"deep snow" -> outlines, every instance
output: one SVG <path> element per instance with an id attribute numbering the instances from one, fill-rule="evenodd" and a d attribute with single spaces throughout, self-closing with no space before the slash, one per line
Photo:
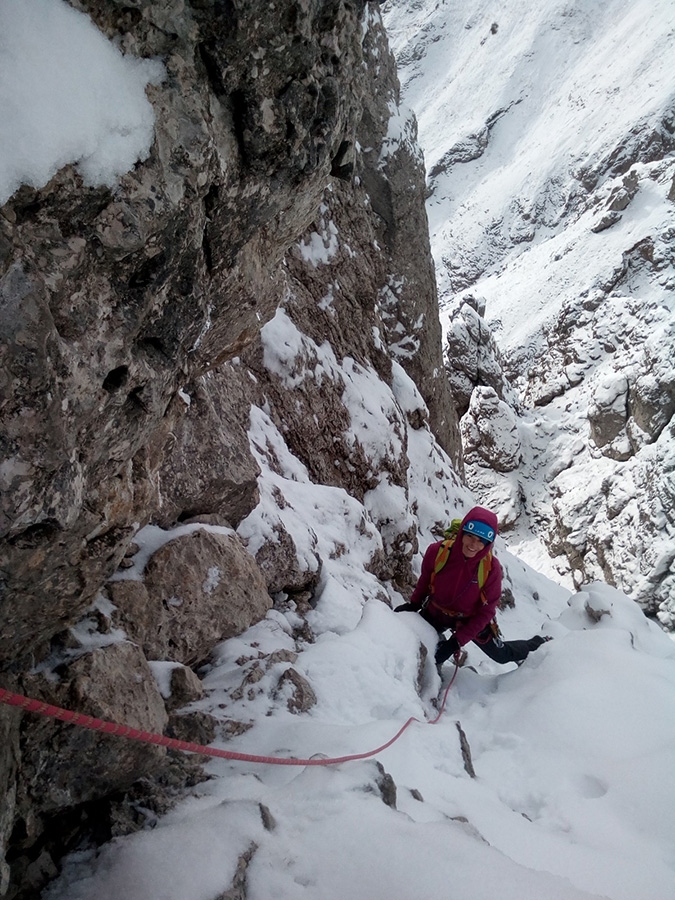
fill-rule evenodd
<path id="1" fill-rule="evenodd" d="M 404 598 L 365 569 L 381 539 L 372 518 L 395 508 L 402 523 L 415 522 L 424 549 L 435 525 L 465 511 L 473 502 L 427 429 L 405 430 L 405 411 L 422 402 L 412 382 L 396 367 L 393 392 L 371 371 L 309 344 L 281 310 L 264 333 L 267 365 L 280 376 L 296 371 L 304 354 L 314 356 L 314 376 L 342 379 L 352 420 L 351 438 L 365 442 L 372 455 L 403 452 L 402 437 L 392 434 L 391 416 L 401 423 L 410 464 L 407 494 L 383 481 L 362 505 L 339 489 L 313 484 L 263 409 L 252 410 L 250 440 L 261 466 L 261 504 L 237 530 L 250 549 L 281 519 L 308 567 L 324 562 L 316 606 L 308 616 L 315 640 L 297 634 L 300 618 L 292 602 L 281 594 L 266 619 L 218 648 L 203 675 L 208 697 L 194 705 L 218 717 L 252 726 L 238 737 L 219 737 L 219 746 L 263 755 L 334 756 L 366 751 L 387 741 L 411 714 L 420 720 L 378 758 L 397 786 L 396 809 L 382 802 L 382 773 L 372 760 L 308 769 L 212 761 L 212 779 L 196 788 L 173 812 L 138 833 L 68 857 L 62 875 L 44 892 L 48 900 L 214 900 L 230 887 L 240 861 L 248 856 L 247 900 L 287 900 L 489 898 L 650 900 L 675 896 L 675 764 L 675 647 L 624 595 L 599 583 L 573 594 L 509 553 L 500 538 L 496 547 L 517 604 L 499 617 L 506 638 L 542 632 L 555 637 L 520 667 L 497 667 L 474 648 L 451 688 L 446 711 L 438 724 L 430 726 L 441 681 L 427 660 L 420 694 L 416 689 L 420 641 L 432 651 L 435 634 L 417 615 L 391 612 Z M 54 151 L 4 175 L 3 190 L 12 191 L 20 179 L 41 185 L 63 163 L 96 156 L 99 138 L 104 161 L 126 127 L 99 123 L 91 136 L 64 149 L 60 130 Z M 318 701 L 307 713 L 292 715 L 278 679 L 291 665 L 310 682 Z M 123 165 L 95 167 L 106 181 L 133 164 L 147 146 L 149 122 L 141 98 L 149 71 L 136 78 L 133 109 L 143 121 L 142 135 Z M 140 577 L 150 551 L 180 533 L 148 528 L 135 536 L 141 549 L 127 577 Z M 2 0 L 3 22 L 17 25 L 29 3 Z M 41 8 L 78 29 L 75 16 L 59 3 L 45 1 Z M 469 742 L 476 778 L 467 774 L 459 742 L 458 721 Z M 530 562 L 550 572 L 545 556 L 533 541 L 526 546 Z M 123 64 L 106 75 L 112 91 L 124 84 Z M 167 693 L 166 662 L 153 664 L 161 691 Z M 4 58 L 23 44 L 9 44 L 2 29 Z M 263 677 L 246 679 L 258 663 L 264 666 Z M 95 646 L 96 635 L 85 628 L 80 637 Z M 21 95 L 21 111 L 31 107 L 31 98 Z"/>
<path id="2" fill-rule="evenodd" d="M 214 760 L 207 766 L 213 777 L 152 828 L 69 858 L 60 878 L 45 892 L 45 900 L 212 900 L 231 885 L 240 859 L 247 858 L 247 900 L 337 900 L 347 895 L 363 900 L 452 897 L 511 898 L 646 900 L 675 895 L 675 860 L 672 843 L 675 800 L 675 646 L 626 596 L 600 583 L 573 594 L 513 557 L 498 540 L 498 553 L 518 602 L 499 616 L 506 639 L 542 632 L 555 637 L 520 666 L 497 667 L 474 647 L 451 688 L 442 720 L 430 726 L 441 684 L 432 662 L 427 658 L 420 695 L 416 689 L 419 642 L 432 651 L 436 633 L 414 613 L 396 614 L 388 607 L 405 599 L 363 568 L 380 540 L 365 508 L 340 489 L 315 485 L 263 410 L 253 410 L 250 437 L 262 469 L 260 505 L 238 529 L 250 548 L 281 519 L 309 566 L 324 560 L 317 605 L 307 616 L 316 640 L 297 636 L 301 620 L 292 601 L 280 594 L 266 619 L 218 647 L 203 675 L 207 698 L 192 705 L 224 721 L 252 726 L 243 735 L 216 740 L 217 747 L 265 756 L 332 757 L 365 752 L 386 743 L 411 715 L 419 719 L 378 760 L 397 785 L 396 810 L 384 803 L 378 786 L 383 776 L 372 759 L 310 769 Z M 434 523 L 465 511 L 471 502 L 426 428 L 409 433 L 410 496 L 418 499 L 417 521 L 424 547 Z M 280 676 L 291 666 L 311 684 L 318 701 L 307 713 L 291 714 Z M 138 578 L 148 550 L 176 534 L 152 528 L 139 531 Z M 390 428 L 385 413 L 372 408 L 368 422 L 371 440 L 384 444 Z M 280 312 L 270 331 L 291 347 L 298 338 L 287 316 Z M 459 743 L 458 721 L 468 740 L 476 777 L 467 775 Z M 372 372 L 360 372 L 364 390 L 387 391 Z M 364 411 L 354 393 L 350 407 L 356 429 Z M 159 684 L 166 694 L 166 672 L 155 666 Z M 397 405 L 391 392 L 383 409 Z M 411 382 L 402 394 L 415 396 Z"/>

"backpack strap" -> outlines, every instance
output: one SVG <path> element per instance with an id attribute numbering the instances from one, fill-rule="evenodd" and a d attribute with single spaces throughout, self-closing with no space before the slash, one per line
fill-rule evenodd
<path id="1" fill-rule="evenodd" d="M 482 603 L 487 605 L 487 599 L 483 589 L 488 579 L 492 566 L 492 552 L 490 551 L 487 555 L 480 560 L 478 568 L 478 581 Z"/>
<path id="2" fill-rule="evenodd" d="M 445 539 L 441 544 L 437 552 L 434 567 L 430 579 L 430 593 L 433 597 L 435 593 L 435 578 L 437 574 L 446 564 L 449 558 L 450 553 L 456 537 L 453 535 Z"/>
<path id="3" fill-rule="evenodd" d="M 430 595 L 435 595 L 435 578 L 438 572 L 447 564 L 452 547 L 455 541 L 456 535 L 451 533 L 441 544 L 437 552 L 434 567 L 430 579 Z M 478 582 L 481 600 L 483 604 L 487 604 L 487 599 L 483 589 L 489 576 L 492 566 L 492 553 L 490 550 L 486 556 L 481 559 L 478 566 Z"/>

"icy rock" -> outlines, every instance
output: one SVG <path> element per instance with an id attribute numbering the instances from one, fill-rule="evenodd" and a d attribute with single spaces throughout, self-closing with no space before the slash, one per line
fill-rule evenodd
<path id="1" fill-rule="evenodd" d="M 292 668 L 288 668 L 280 677 L 274 694 L 275 698 L 281 696 L 287 697 L 287 705 L 290 712 L 295 713 L 305 712 L 314 706 L 317 701 L 316 695 L 306 678 Z"/>
<path id="2" fill-rule="evenodd" d="M 281 592 L 290 593 L 306 591 L 312 594 L 320 580 L 322 568 L 322 562 L 318 553 L 313 551 L 314 566 L 310 565 L 300 557 L 294 540 L 281 520 L 273 524 L 274 540 L 267 540 L 255 554 L 255 559 L 266 582 L 269 592 L 273 594 Z"/>
<path id="3" fill-rule="evenodd" d="M 668 371 L 659 371 L 659 377 L 652 371 L 647 372 L 636 379 L 632 385 L 629 396 L 628 407 L 639 429 L 647 435 L 650 442 L 656 440 L 675 414 L 675 368 Z"/>

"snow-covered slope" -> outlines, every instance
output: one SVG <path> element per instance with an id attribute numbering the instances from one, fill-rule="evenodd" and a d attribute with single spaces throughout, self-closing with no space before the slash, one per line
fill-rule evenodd
<path id="1" fill-rule="evenodd" d="M 209 763 L 212 780 L 197 786 L 171 813 L 156 820 L 138 802 L 132 810 L 147 827 L 94 849 L 85 846 L 65 859 L 63 871 L 43 894 L 45 900 L 287 900 L 489 898 L 649 900 L 675 895 L 672 835 L 675 804 L 675 652 L 671 640 L 625 596 L 599 583 L 573 593 L 529 567 L 500 541 L 497 549 L 515 605 L 499 615 L 506 639 L 544 633 L 554 638 L 519 667 L 496 667 L 475 648 L 451 685 L 446 710 L 435 725 L 440 682 L 430 657 L 436 636 L 415 614 L 395 614 L 391 608 L 404 600 L 386 566 L 397 549 L 406 559 L 431 541 L 434 529 L 475 502 L 429 431 L 429 414 L 417 386 L 393 359 L 386 380 L 370 362 L 313 337 L 311 318 L 359 311 L 342 289 L 345 274 L 336 270 L 329 292 L 319 291 L 304 320 L 291 296 L 264 329 L 256 373 L 277 376 L 297 407 L 310 397 L 339 397 L 338 426 L 326 436 L 358 454 L 327 455 L 327 462 L 351 472 L 361 462 L 368 478 L 320 479 L 308 468 L 318 460 L 306 445 L 320 432 L 319 403 L 311 405 L 304 432 L 287 428 L 291 407 L 276 407 L 273 391 L 252 403 L 248 439 L 260 469 L 258 505 L 236 527 L 251 554 L 280 547 L 278 560 L 311 577 L 295 587 L 289 575 L 265 619 L 216 647 L 200 673 L 206 694 L 186 709 L 215 729 L 217 745 L 263 756 L 315 758 L 363 754 L 391 739 L 411 716 L 418 720 L 379 755 L 332 766 L 293 767 L 222 761 Z M 487 424 L 497 445 L 512 433 L 512 457 L 531 460 L 529 494 L 514 477 L 483 481 L 471 457 L 470 476 L 482 501 L 501 488 L 497 501 L 518 534 L 518 502 L 546 518 L 541 473 L 576 455 L 575 407 L 540 406 L 541 421 L 523 416 L 525 396 L 516 376 L 524 359 L 504 350 L 512 387 L 502 379 L 498 352 L 486 338 L 498 391 L 475 390 L 476 402 L 492 403 L 499 415 L 465 419 L 467 442 Z M 334 251 L 356 258 L 360 246 L 327 220 L 326 238 L 306 245 L 312 266 L 327 266 Z M 170 536 L 156 525 L 135 534 L 138 550 L 125 571 L 140 579 L 147 556 Z M 625 479 L 606 490 L 617 516 L 636 499 Z M 152 669 L 165 699 L 174 659 L 154 659 Z M 543 572 L 551 563 L 531 541 L 521 550 Z M 222 574 L 216 567 L 199 583 L 210 594 Z M 463 307 L 467 334 L 487 329 Z M 613 399 L 610 384 L 594 394 L 597 408 Z M 312 381 L 329 387 L 322 396 L 302 391 Z M 107 641 L 130 644 L 122 630 L 107 632 Z M 180 606 L 182 600 L 167 591 L 159 603 Z M 34 860 L 34 873 L 51 862 L 47 852 Z M 582 497 L 573 481 L 562 496 Z M 533 353 L 542 344 L 537 329 L 532 329 Z M 556 440 L 561 444 L 549 460 L 544 453 Z M 615 295 L 602 312 L 623 305 Z M 177 527 L 174 538 L 197 523 Z"/>
<path id="2" fill-rule="evenodd" d="M 385 4 L 385 17 L 398 62 L 404 97 L 417 113 L 429 177 L 428 211 L 448 349 L 447 366 L 458 397 L 472 395 L 462 427 L 470 484 L 480 496 L 498 506 L 502 520 L 514 529 L 512 544 L 522 548 L 532 527 L 545 539 L 562 573 L 569 564 L 578 585 L 600 577 L 621 587 L 669 626 L 675 607 L 675 292 L 675 100 L 671 56 L 675 9 L 669 2 L 550 2 L 539 3 L 423 2 Z M 486 312 L 480 328 L 468 302 Z M 493 333 L 501 356 L 496 360 L 486 334 Z"/>
<path id="3" fill-rule="evenodd" d="M 264 621 L 218 647 L 204 676 L 207 697 L 191 706 L 220 720 L 217 745 L 262 756 L 317 758 L 365 753 L 387 742 L 411 716 L 419 720 L 377 757 L 310 769 L 219 760 L 208 764 L 213 777 L 152 828 L 69 858 L 60 878 L 44 893 L 47 900 L 210 900 L 214 898 L 354 900 L 436 900 L 440 897 L 501 898 L 545 897 L 549 900 L 650 900 L 675 894 L 671 841 L 675 800 L 675 647 L 626 597 L 602 584 L 572 595 L 498 546 L 517 605 L 500 616 L 506 638 L 542 631 L 555 637 L 521 666 L 497 667 L 473 647 L 468 666 L 458 671 L 441 720 L 432 726 L 440 682 L 429 655 L 420 670 L 420 644 L 433 651 L 436 633 L 414 613 L 396 614 L 388 606 L 403 599 L 363 569 L 378 533 L 368 527 L 367 510 L 341 489 L 314 485 L 263 411 L 256 411 L 250 434 L 261 465 L 261 504 L 239 530 L 250 541 L 280 520 L 299 548 L 317 548 L 324 562 L 317 605 L 304 611 L 282 594 Z M 420 429 L 409 446 L 411 490 L 419 499 L 418 526 L 427 537 L 431 523 L 470 502 L 426 429 Z M 371 419 L 374 439 L 387 428 L 385 417 Z"/>

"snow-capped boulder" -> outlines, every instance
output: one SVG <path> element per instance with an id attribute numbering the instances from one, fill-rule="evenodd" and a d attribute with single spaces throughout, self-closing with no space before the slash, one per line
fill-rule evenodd
<path id="1" fill-rule="evenodd" d="M 197 529 L 167 542 L 151 556 L 144 569 L 142 588 L 147 597 L 147 608 L 153 621 L 140 637 L 147 657 L 154 660 L 169 660 L 187 665 L 194 665 L 206 659 L 214 645 L 224 638 L 240 633 L 264 615 L 271 605 L 266 583 L 252 557 L 235 534 L 212 533 L 203 529 Z M 131 636 L 136 636 L 134 618 L 127 613 L 119 621 Z M 123 602 L 118 594 L 117 603 Z"/>

